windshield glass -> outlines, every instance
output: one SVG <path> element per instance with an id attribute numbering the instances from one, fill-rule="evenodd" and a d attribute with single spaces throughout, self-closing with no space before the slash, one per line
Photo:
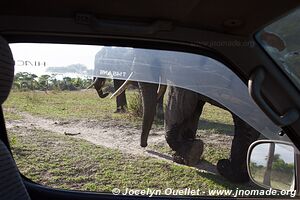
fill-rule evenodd
<path id="1" fill-rule="evenodd" d="M 280 128 L 272 123 L 249 96 L 247 87 L 233 71 L 219 61 L 209 57 L 190 53 L 149 49 L 89 45 L 16 43 L 10 45 L 15 62 L 15 76 L 11 93 L 3 106 L 8 134 L 13 155 L 22 174 L 33 181 L 46 186 L 61 189 L 103 192 L 117 195 L 176 196 L 257 196 L 264 193 L 251 190 L 256 188 L 249 181 L 246 165 L 247 152 L 249 145 L 260 137 L 274 139 L 279 139 Z"/>
<path id="2" fill-rule="evenodd" d="M 258 41 L 266 51 L 274 60 L 300 90 L 300 37 L 299 39 L 300 31 L 300 25 L 299 27 L 300 19 L 300 9 L 298 9 L 288 15 L 269 25 L 259 32 L 257 33 L 256 37 Z"/>

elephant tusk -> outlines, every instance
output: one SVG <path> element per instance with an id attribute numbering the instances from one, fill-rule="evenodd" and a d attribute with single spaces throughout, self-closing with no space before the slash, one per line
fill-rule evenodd
<path id="1" fill-rule="evenodd" d="M 113 99 L 111 98 L 119 96 L 122 92 L 126 90 L 130 82 L 130 80 L 129 80 L 133 74 L 133 73 L 132 71 L 126 80 L 120 87 L 120 88 L 111 95 L 110 99 Z"/>
<path id="2" fill-rule="evenodd" d="M 159 81 L 158 84 L 159 82 L 158 87 L 157 93 L 158 93 L 161 87 L 161 76 L 159 76 Z"/>
<path id="3" fill-rule="evenodd" d="M 159 86 L 157 92 L 157 100 L 159 100 L 160 99 L 162 95 L 164 95 L 165 92 L 167 87 L 166 85 L 162 85 L 161 82 L 161 75 L 159 78 Z"/>
<path id="4" fill-rule="evenodd" d="M 97 82 L 98 78 L 97 76 L 95 80 L 92 84 L 91 82 L 91 86 L 90 84 L 86 89 L 87 90 L 93 87 L 96 82 Z"/>
<path id="5" fill-rule="evenodd" d="M 164 96 L 165 91 L 166 93 L 167 85 L 160 85 L 160 86 L 157 93 L 157 100 L 159 100 L 160 99 L 163 94 Z"/>

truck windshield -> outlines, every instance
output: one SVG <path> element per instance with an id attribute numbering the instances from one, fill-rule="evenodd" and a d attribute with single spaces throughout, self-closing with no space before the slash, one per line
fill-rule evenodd
<path id="1" fill-rule="evenodd" d="M 288 15 L 269 25 L 259 32 L 256 35 L 257 40 L 271 57 L 291 80 L 300 90 L 300 37 L 299 39 L 300 31 L 300 25 L 299 27 L 300 19 L 300 10 L 299 8 Z"/>

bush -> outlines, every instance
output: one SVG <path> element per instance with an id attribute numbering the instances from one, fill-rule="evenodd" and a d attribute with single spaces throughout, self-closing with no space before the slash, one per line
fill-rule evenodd
<path id="1" fill-rule="evenodd" d="M 40 104 L 41 102 L 41 101 L 37 95 L 35 91 L 31 91 L 30 93 L 25 94 L 25 98 L 27 102 L 27 105 L 31 105 Z"/>
<path id="2" fill-rule="evenodd" d="M 129 101 L 129 110 L 133 115 L 134 116 L 138 117 L 142 117 L 143 113 L 143 107 L 141 95 L 139 92 L 134 92 L 131 96 L 131 97 Z"/>

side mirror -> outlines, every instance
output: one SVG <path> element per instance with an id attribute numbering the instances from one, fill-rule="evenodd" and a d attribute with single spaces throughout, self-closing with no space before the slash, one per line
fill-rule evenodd
<path id="1" fill-rule="evenodd" d="M 262 187 L 267 188 L 271 188 L 281 190 L 296 190 L 296 163 L 297 165 L 296 158 L 295 149 L 290 143 L 279 141 L 263 140 L 254 142 L 249 148 L 248 153 L 248 171 L 249 175 L 253 182 Z"/>

